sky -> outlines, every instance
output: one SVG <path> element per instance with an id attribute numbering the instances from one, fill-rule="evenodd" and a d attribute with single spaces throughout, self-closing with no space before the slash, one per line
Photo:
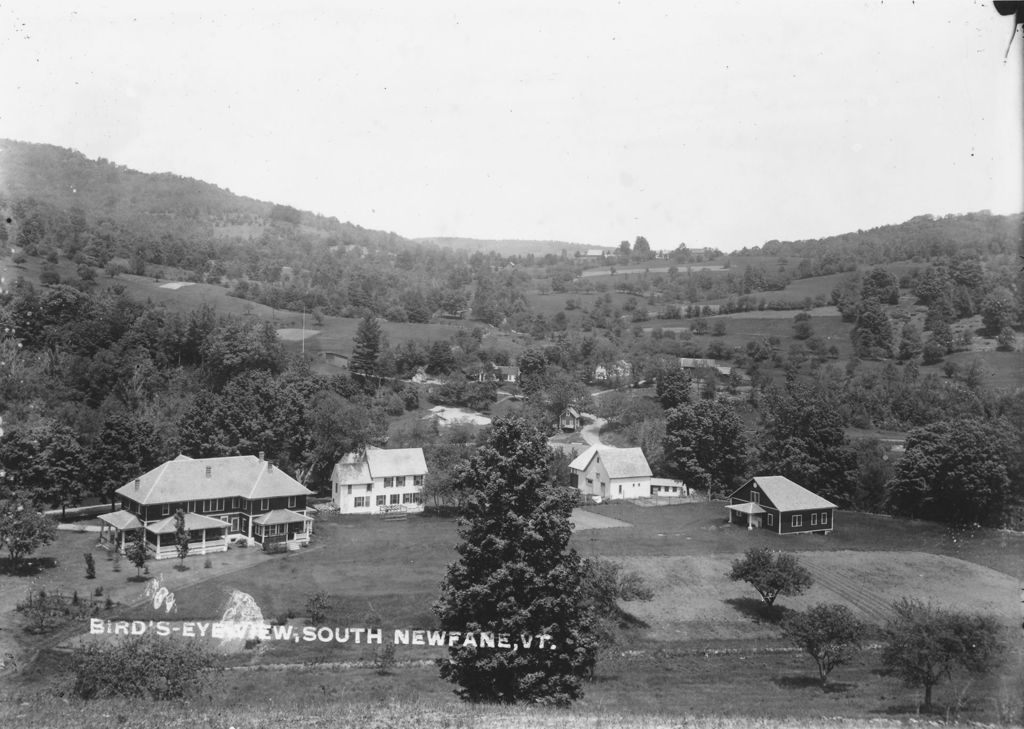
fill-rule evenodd
<path id="1" fill-rule="evenodd" d="M 607 246 L 644 235 L 655 249 L 710 246 L 728 251 L 773 240 L 814 238 L 903 221 L 920 214 L 1022 210 L 1022 63 L 1024 40 L 1019 32 L 1006 59 L 1013 24 L 985 3 L 963 0 L 722 3 L 645 1 L 391 2 L 33 2 L 0 3 L 0 137 L 55 144 L 147 172 L 170 172 L 204 180 L 240 193 L 411 237 L 447 236 L 557 240 Z"/>

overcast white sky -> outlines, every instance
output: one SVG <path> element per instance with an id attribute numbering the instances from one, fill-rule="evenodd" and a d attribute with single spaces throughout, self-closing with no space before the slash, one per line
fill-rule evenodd
<path id="1" fill-rule="evenodd" d="M 1021 210 L 1021 36 L 1004 62 L 1012 24 L 985 2 L 950 0 L 867 2 L 609 2 L 605 0 L 526 2 L 179 2 L 4 2 L 0 11 L 0 136 L 70 147 L 145 171 L 168 171 L 205 180 L 248 196 L 279 202 L 407 236 L 556 239 L 608 246 L 644 234 L 655 248 L 710 245 L 728 250 L 769 240 L 815 237 L 909 219 L 917 214 Z"/>

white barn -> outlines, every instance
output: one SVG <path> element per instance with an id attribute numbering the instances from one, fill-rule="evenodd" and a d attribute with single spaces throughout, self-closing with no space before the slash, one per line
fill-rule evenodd
<path id="1" fill-rule="evenodd" d="M 346 454 L 335 466 L 332 472 L 332 500 L 342 514 L 365 514 L 378 513 L 388 508 L 402 507 L 405 511 L 416 512 L 423 510 L 422 488 L 427 469 L 422 448 L 394 449 L 384 449 L 368 446 L 363 451 Z"/>
<path id="2" fill-rule="evenodd" d="M 617 448 L 609 446 L 592 445 L 572 461 L 569 466 L 576 486 L 584 496 L 596 497 L 602 500 L 615 500 L 650 497 L 652 472 L 641 448 Z"/>

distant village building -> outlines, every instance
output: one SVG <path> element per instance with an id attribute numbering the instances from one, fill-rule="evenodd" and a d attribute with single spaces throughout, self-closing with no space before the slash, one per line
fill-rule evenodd
<path id="1" fill-rule="evenodd" d="M 624 359 L 617 362 L 609 364 L 599 364 L 595 367 L 593 380 L 602 382 L 615 381 L 622 381 L 630 379 L 632 375 L 632 364 Z"/>
<path id="2" fill-rule="evenodd" d="M 813 532 L 830 533 L 834 528 L 834 519 L 837 506 L 784 476 L 758 476 L 751 479 L 729 495 L 730 504 L 726 507 L 729 513 L 729 522 L 745 525 L 750 529 L 766 529 L 781 534 Z"/>
<path id="3" fill-rule="evenodd" d="M 574 407 L 570 406 L 563 410 L 559 417 L 558 425 L 561 430 L 574 432 L 580 429 L 580 412 Z"/>
<path id="4" fill-rule="evenodd" d="M 123 550 L 130 534 L 140 529 L 156 559 L 177 557 L 175 514 L 179 509 L 185 513 L 185 528 L 191 532 L 190 555 L 226 551 L 229 539 L 234 535 L 243 536 L 265 546 L 280 542 L 291 550 L 310 540 L 313 519 L 306 503 L 310 490 L 265 459 L 257 456 L 241 456 L 195 459 L 182 455 L 155 468 L 115 491 L 121 502 L 121 510 L 98 516 L 103 523 L 100 542 L 106 547 Z"/>
<path id="5" fill-rule="evenodd" d="M 517 382 L 520 374 L 519 368 L 514 366 L 489 366 L 481 369 L 477 375 L 478 381 L 483 382 L 492 381 L 502 383 L 513 383 Z"/>
<path id="6" fill-rule="evenodd" d="M 574 484 L 583 496 L 603 500 L 615 500 L 651 497 L 651 482 L 652 472 L 641 448 L 618 448 L 600 445 L 592 445 L 572 461 L 569 465 Z"/>
<path id="7" fill-rule="evenodd" d="M 689 370 L 710 369 L 724 376 L 729 376 L 732 372 L 732 367 L 718 364 L 717 360 L 708 358 L 691 358 L 681 357 L 679 359 L 680 369 Z"/>
<path id="8" fill-rule="evenodd" d="M 333 502 L 343 514 L 363 514 L 378 513 L 389 508 L 398 507 L 409 512 L 422 511 L 423 505 L 422 493 L 424 478 L 428 472 L 422 448 L 384 449 L 368 446 L 362 451 L 346 454 L 334 467 L 331 477 Z"/>

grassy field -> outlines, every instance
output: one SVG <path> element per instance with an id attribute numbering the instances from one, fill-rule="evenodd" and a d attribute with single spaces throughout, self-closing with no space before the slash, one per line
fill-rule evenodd
<path id="1" fill-rule="evenodd" d="M 917 695 L 877 673 L 878 653 L 871 651 L 834 673 L 836 688 L 825 693 L 812 682 L 813 663 L 786 649 L 773 623 L 765 617 L 751 588 L 725 579 L 730 561 L 752 544 L 796 551 L 817 582 L 805 596 L 780 599 L 781 605 L 796 609 L 821 601 L 845 603 L 876 626 L 885 619 L 889 601 L 907 593 L 952 606 L 987 610 L 1008 622 L 1017 620 L 1019 580 L 1024 579 L 1024 537 L 995 531 L 956 533 L 934 524 L 841 513 L 834 534 L 784 537 L 727 525 L 721 503 L 700 503 L 648 508 L 619 503 L 589 507 L 580 519 L 582 528 L 572 539 L 581 554 L 607 557 L 643 574 L 656 592 L 653 602 L 625 604 L 641 626 L 626 633 L 623 644 L 605 655 L 583 701 L 566 717 L 626 714 L 676 715 L 882 717 L 912 711 Z M 213 556 L 208 570 L 200 557 L 188 560 L 191 569 L 179 573 L 170 562 L 150 565 L 176 595 L 176 619 L 219 618 L 233 589 L 251 594 L 267 616 L 302 622 L 308 597 L 321 589 L 333 597 L 323 625 L 364 626 L 372 612 L 388 630 L 395 627 L 431 628 L 436 624 L 431 608 L 457 539 L 454 519 L 422 516 L 384 524 L 373 517 L 333 517 L 317 521 L 314 547 L 274 557 L 241 548 Z M 237 668 L 227 671 L 208 700 L 218 716 L 229 716 L 242 706 L 301 698 L 307 704 L 376 706 L 393 700 L 460 708 L 430 663 L 439 649 L 399 646 L 394 676 L 377 676 L 366 664 L 369 654 L 365 645 L 273 642 L 228 658 Z M 80 553 L 91 547 L 96 535 L 64 532 L 43 554 L 57 564 L 33 577 L 7 577 L 1 592 L 22 595 L 30 579 L 50 589 L 87 591 L 101 584 L 121 605 L 103 615 L 128 619 L 168 618 L 140 601 L 142 585 L 129 579 L 135 572 L 125 564 L 119 574 L 98 558 L 97 580 L 85 581 Z M 1003 670 L 970 686 L 970 717 L 989 720 L 998 715 L 1000 696 L 1020 696 L 1020 657 L 1015 652 Z M 55 673 L 61 654 L 46 650 L 30 670 L 7 680 L 13 692 L 35 691 Z M 47 642 L 20 636 L 10 606 L 4 612 L 5 635 L 14 636 L 26 647 L 47 648 Z M 935 697 L 940 706 L 951 701 L 962 684 L 940 684 Z M 308 667 L 275 672 L 258 666 L 299 663 Z"/>

